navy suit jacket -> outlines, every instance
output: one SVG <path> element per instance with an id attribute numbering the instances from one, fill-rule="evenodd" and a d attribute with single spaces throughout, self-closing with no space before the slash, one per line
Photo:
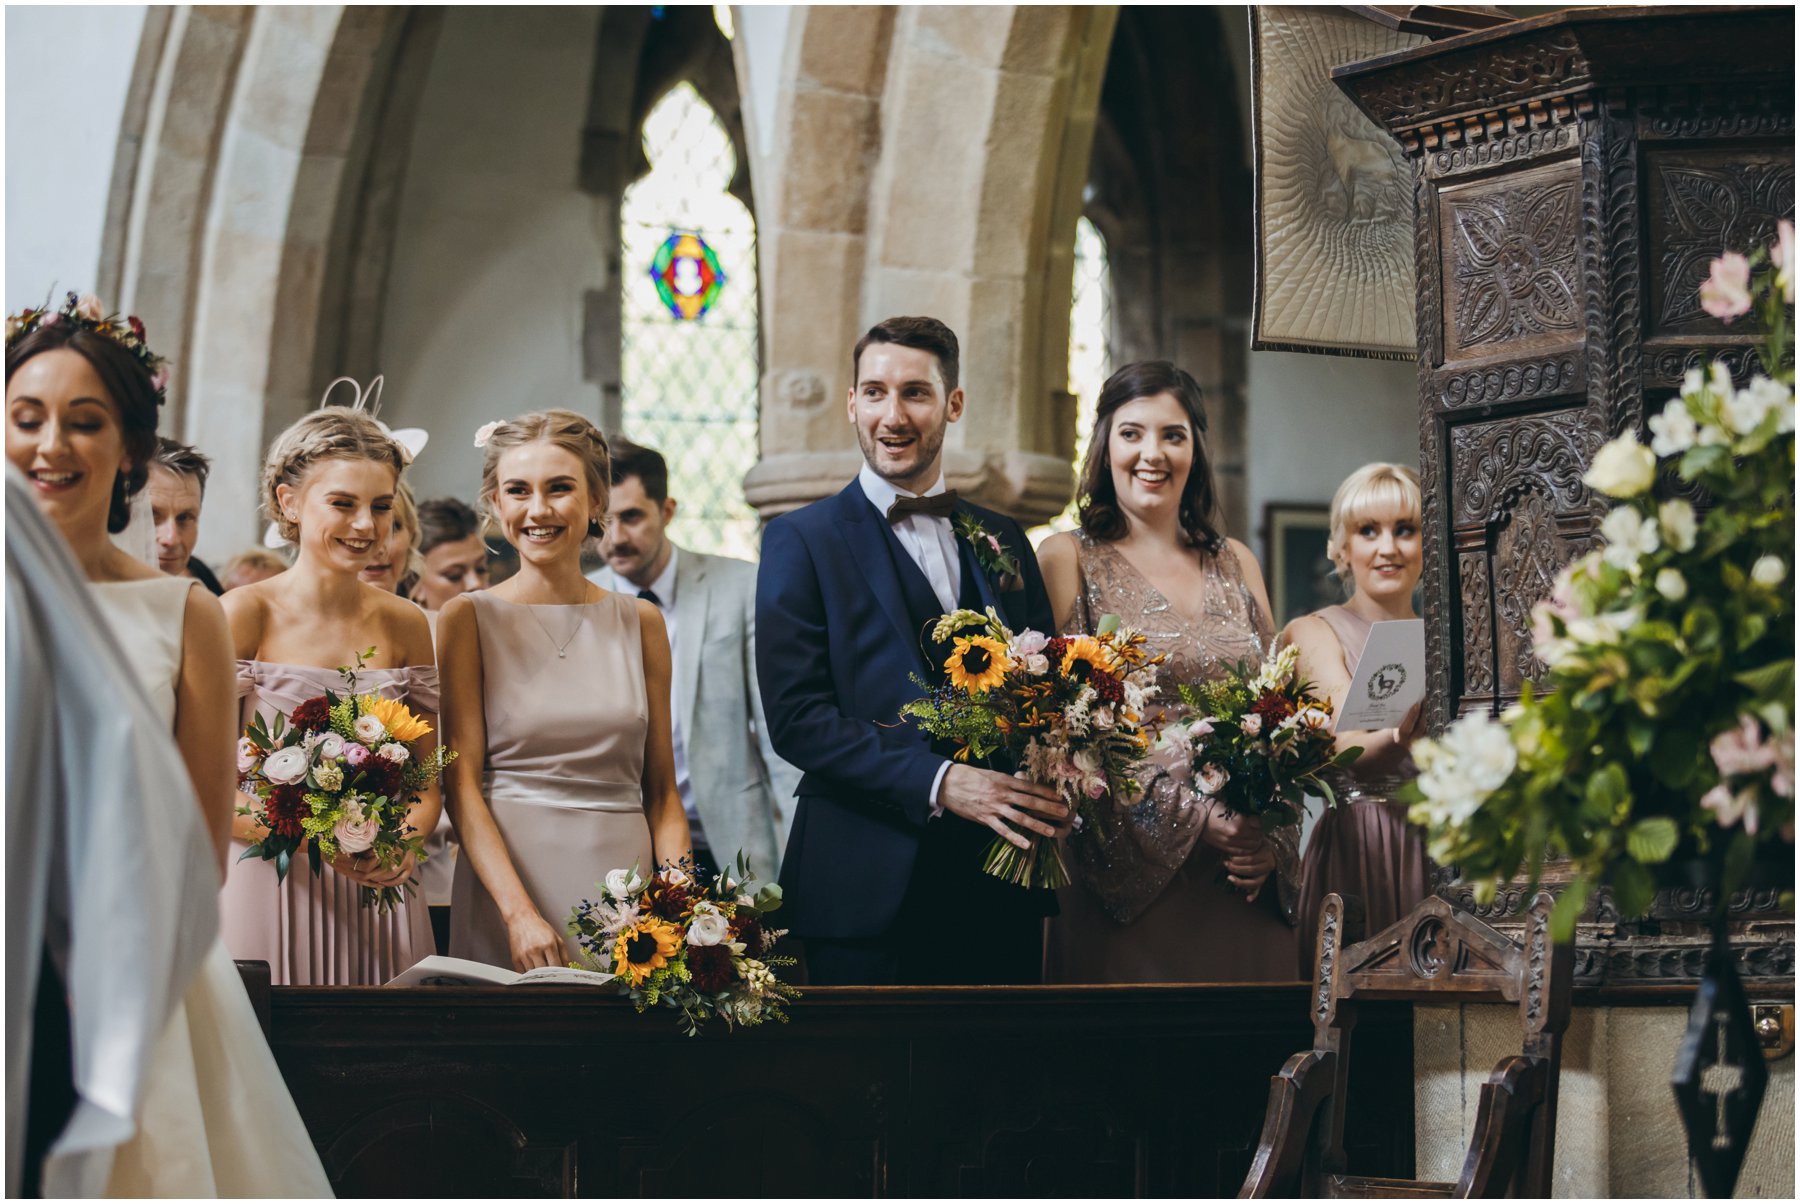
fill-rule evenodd
<path id="1" fill-rule="evenodd" d="M 920 627 L 908 609 L 882 516 L 854 480 L 840 493 L 773 520 L 764 531 L 757 587 L 757 668 L 772 745 L 782 758 L 803 771 L 797 808 L 783 864 L 784 922 L 800 937 L 847 939 L 879 936 L 890 928 L 906 892 L 925 825 L 969 822 L 948 814 L 930 820 L 930 790 L 946 758 L 899 709 L 923 693 L 912 675 L 930 678 L 920 645 Z M 1020 524 L 1002 514 L 959 501 L 956 510 L 971 513 L 1019 559 L 1024 586 L 1004 593 L 987 573 L 976 582 L 983 604 L 995 606 L 1011 628 L 1054 633 L 1051 609 L 1038 566 Z M 973 560 L 962 556 L 965 579 Z"/>

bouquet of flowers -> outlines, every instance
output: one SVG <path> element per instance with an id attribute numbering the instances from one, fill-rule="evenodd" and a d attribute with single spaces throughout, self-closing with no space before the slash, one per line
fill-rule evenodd
<path id="1" fill-rule="evenodd" d="M 1163 656 L 1150 654 L 1143 635 L 1121 628 L 1116 615 L 1104 616 L 1095 635 L 1048 637 L 1030 629 L 1014 635 L 991 607 L 984 613 L 960 609 L 939 619 L 932 639 L 952 648 L 945 664 L 945 684 L 937 688 L 916 677 L 929 694 L 905 705 L 901 711 L 932 736 L 954 742 L 958 761 L 980 761 L 1003 752 L 1034 782 L 1055 786 L 1077 814 L 1117 789 L 1129 797 L 1140 788 L 1128 771 L 1145 756 L 1154 733 L 1144 714 Z M 1033 837 L 1029 852 L 996 836 L 983 863 L 987 873 L 1029 888 L 1057 889 L 1070 881 L 1057 842 Z"/>
<path id="2" fill-rule="evenodd" d="M 1547 858 L 1567 857 L 1574 874 L 1551 919 L 1556 939 L 1567 939 L 1595 886 L 1606 884 L 1621 915 L 1642 915 L 1653 901 L 1657 870 L 1679 852 L 1705 863 L 1722 899 L 1746 883 L 1759 843 L 1792 842 L 1794 809 L 1794 398 L 1788 308 L 1793 303 L 1791 223 L 1782 222 L 1769 258 L 1776 271 L 1754 274 L 1766 254 L 1721 256 L 1699 293 L 1705 310 L 1726 322 L 1762 305 L 1761 374 L 1739 389 L 1723 365 L 1689 371 L 1681 391 L 1648 420 L 1648 447 L 1630 430 L 1600 448 L 1583 481 L 1616 502 L 1600 525 L 1601 546 L 1567 565 L 1533 613 L 1533 649 L 1547 670 L 1498 721 L 1477 712 L 1413 749 L 1421 774 L 1404 792 L 1438 862 L 1458 865 L 1484 899 L 1524 867 L 1534 883 Z M 1681 494 L 1710 499 L 1703 510 Z"/>
<path id="3" fill-rule="evenodd" d="M 767 916 L 782 904 L 779 884 L 758 884 L 741 854 L 735 870 L 724 868 L 709 885 L 701 883 L 689 858 L 643 878 L 637 867 L 609 871 L 596 901 L 581 900 L 569 916 L 568 931 L 578 939 L 588 968 L 612 975 L 639 1012 L 658 1005 L 679 1010 L 685 1032 L 694 1036 L 707 1018 L 717 1016 L 730 1027 L 758 1025 L 770 1019 L 787 1022 L 783 1001 L 800 993 L 777 977 L 773 967 L 794 965 L 795 958 L 770 952 L 785 931 L 769 927 Z"/>
<path id="4" fill-rule="evenodd" d="M 346 690 L 341 696 L 330 691 L 301 703 L 288 715 L 277 714 L 272 728 L 256 715 L 238 742 L 237 763 L 240 789 L 258 801 L 238 808 L 268 830 L 242 857 L 275 861 L 278 880 L 284 879 L 297 852 L 304 847 L 314 875 L 322 874 L 322 863 L 341 854 L 372 853 L 382 868 L 393 869 L 410 852 L 423 861 L 423 838 L 406 823 L 407 809 L 456 756 L 439 746 L 428 758 L 418 756 L 413 745 L 433 730 L 399 701 L 356 692 L 355 673 L 375 651 L 373 647 L 358 655 L 356 669 L 342 667 Z M 362 888 L 361 904 L 389 911 L 402 897 L 400 887 Z"/>
<path id="5" fill-rule="evenodd" d="M 1218 800 L 1233 813 L 1255 816 L 1265 829 L 1301 822 L 1306 792 L 1315 793 L 1334 806 L 1337 800 L 1324 772 L 1351 765 L 1363 752 L 1357 747 L 1335 753 L 1332 709 L 1329 699 L 1317 697 L 1297 674 L 1298 649 L 1291 645 L 1266 662 L 1253 678 L 1241 663 L 1234 672 L 1200 686 L 1182 685 L 1179 694 L 1196 716 L 1176 739 L 1185 738 L 1191 744 L 1195 787 L 1201 795 Z"/>

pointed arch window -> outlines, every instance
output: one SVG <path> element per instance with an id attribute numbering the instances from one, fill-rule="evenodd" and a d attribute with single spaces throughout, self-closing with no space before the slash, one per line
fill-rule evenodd
<path id="1" fill-rule="evenodd" d="M 1112 285 L 1105 240 L 1087 216 L 1078 218 L 1074 248 L 1073 286 L 1069 333 L 1068 390 L 1076 399 L 1075 451 L 1073 465 L 1077 480 L 1097 410 L 1098 394 L 1111 373 Z M 1073 498 L 1063 513 L 1030 533 L 1034 543 L 1053 532 L 1072 530 L 1077 526 L 1076 502 Z"/>
<path id="2" fill-rule="evenodd" d="M 678 541 L 696 551 L 754 558 L 757 550 L 758 519 L 743 497 L 742 478 L 757 461 L 759 360 L 755 224 L 749 209 L 726 190 L 738 166 L 730 137 L 720 120 L 690 83 L 674 87 L 646 116 L 641 137 L 652 171 L 626 189 L 621 206 L 622 367 L 623 425 L 627 437 L 662 452 L 669 465 L 670 495 L 680 501 Z"/>

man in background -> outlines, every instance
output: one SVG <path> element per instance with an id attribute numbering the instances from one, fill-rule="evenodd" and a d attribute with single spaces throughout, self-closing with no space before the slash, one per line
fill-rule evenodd
<path id="1" fill-rule="evenodd" d="M 225 591 L 214 574 L 195 554 L 205 485 L 210 469 L 210 459 L 196 449 L 166 437 L 159 437 L 146 488 L 154 522 L 158 565 L 165 575 L 195 577 L 217 596 Z"/>
<path id="2" fill-rule="evenodd" d="M 663 455 L 621 437 L 611 437 L 611 490 L 608 524 L 600 549 L 608 564 L 589 575 L 598 585 L 651 601 L 663 614 L 673 654 L 672 727 L 677 785 L 688 815 L 696 861 L 706 873 L 733 864 L 741 850 L 762 881 L 774 881 L 791 822 L 799 773 L 776 755 L 768 738 L 754 663 L 756 566 L 746 561 L 682 550 L 666 534 L 679 505 L 668 493 L 668 469 Z"/>

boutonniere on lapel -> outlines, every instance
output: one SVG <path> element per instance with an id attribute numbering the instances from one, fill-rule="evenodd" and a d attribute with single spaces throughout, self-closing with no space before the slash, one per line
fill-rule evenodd
<path id="1" fill-rule="evenodd" d="M 957 535 L 970 545 L 977 561 L 985 572 L 995 579 L 997 589 L 1003 593 L 1021 590 L 1024 584 L 1019 560 L 1016 555 L 1009 551 L 998 537 L 988 531 L 972 513 L 962 511 L 954 515 L 953 527 Z"/>

